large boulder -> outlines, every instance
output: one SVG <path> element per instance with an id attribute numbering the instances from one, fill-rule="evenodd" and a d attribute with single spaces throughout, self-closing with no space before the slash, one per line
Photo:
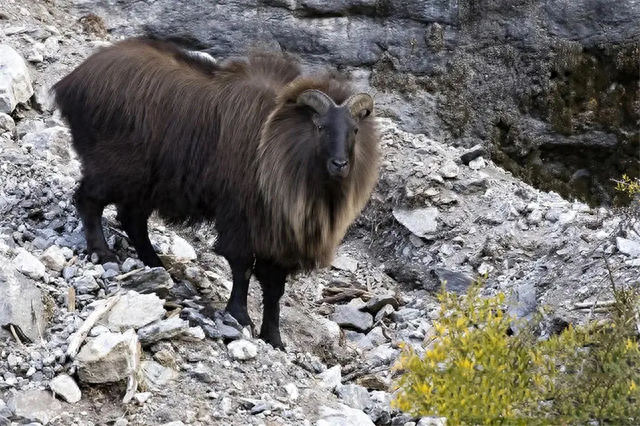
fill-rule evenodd
<path id="1" fill-rule="evenodd" d="M 8 264 L 0 256 L 0 337 L 9 336 L 7 326 L 12 325 L 17 334 L 35 342 L 39 339 L 46 326 L 45 311 L 41 292 L 33 281 Z"/>
<path id="2" fill-rule="evenodd" d="M 0 113 L 11 113 L 19 103 L 23 103 L 29 100 L 34 92 L 31 82 L 28 69 L 24 60 L 17 51 L 8 45 L 0 44 Z"/>

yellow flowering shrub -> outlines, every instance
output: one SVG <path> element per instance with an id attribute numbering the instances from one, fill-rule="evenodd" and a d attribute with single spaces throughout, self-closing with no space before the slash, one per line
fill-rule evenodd
<path id="1" fill-rule="evenodd" d="M 446 416 L 448 424 L 520 424 L 524 425 L 547 424 L 579 424 L 591 420 L 604 420 L 619 424 L 640 424 L 640 388 L 640 351 L 631 326 L 635 327 L 635 308 L 637 300 L 628 293 L 616 295 L 628 297 L 615 305 L 611 321 L 606 324 L 594 324 L 581 328 L 570 327 L 564 332 L 545 341 L 538 340 L 532 329 L 519 324 L 518 333 L 508 333 L 516 320 L 504 312 L 504 293 L 485 298 L 480 295 L 480 281 L 462 297 L 442 291 L 439 295 L 442 315 L 435 323 L 431 341 L 425 342 L 427 349 L 422 357 L 409 347 L 404 347 L 395 369 L 401 373 L 393 406 L 403 411 L 418 416 Z"/>

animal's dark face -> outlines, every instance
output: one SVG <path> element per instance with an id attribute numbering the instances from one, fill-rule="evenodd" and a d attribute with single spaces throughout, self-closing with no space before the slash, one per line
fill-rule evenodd
<path id="1" fill-rule="evenodd" d="M 320 150 L 320 157 L 327 172 L 333 178 L 346 178 L 353 166 L 355 144 L 357 143 L 357 136 L 359 121 L 371 114 L 373 107 L 373 100 L 368 94 L 358 94 L 351 97 L 340 105 L 336 104 L 331 98 L 321 91 L 312 89 L 304 92 L 298 97 L 298 103 L 311 108 L 312 112 L 311 116 L 319 142 Z"/>
<path id="2" fill-rule="evenodd" d="M 351 115 L 349 111 L 346 107 L 332 107 L 326 114 L 322 115 L 315 113 L 313 115 L 313 119 L 320 142 L 321 152 L 321 158 L 326 162 L 326 169 L 330 176 L 337 178 L 343 178 L 348 176 L 353 158 L 354 147 L 358 130 L 358 123 Z"/>

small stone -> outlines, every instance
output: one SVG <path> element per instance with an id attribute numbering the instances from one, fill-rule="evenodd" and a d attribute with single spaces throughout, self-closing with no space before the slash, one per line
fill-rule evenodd
<path id="1" fill-rule="evenodd" d="M 15 127 L 15 123 L 12 117 L 9 115 L 5 113 L 0 113 L 0 134 L 2 130 L 3 131 L 12 131 Z"/>
<path id="2" fill-rule="evenodd" d="M 156 342 L 160 340 L 170 339 L 182 334 L 189 329 L 189 323 L 186 321 L 177 317 L 167 319 L 155 322 L 138 330 L 138 336 L 141 344 L 148 345 Z"/>
<path id="3" fill-rule="evenodd" d="M 388 305 L 383 306 L 377 313 L 374 320 L 376 323 L 382 319 L 387 317 L 395 312 L 394 306 L 390 304 L 386 304 Z"/>
<path id="4" fill-rule="evenodd" d="M 377 347 L 372 350 L 367 354 L 367 358 L 375 362 L 379 362 L 385 364 L 389 364 L 395 360 L 399 352 L 398 350 L 393 348 L 390 344 L 385 344 Z"/>
<path id="5" fill-rule="evenodd" d="M 41 262 L 48 268 L 55 271 L 59 272 L 63 270 L 66 264 L 66 259 L 60 247 L 54 245 L 46 249 L 40 258 Z"/>
<path id="6" fill-rule="evenodd" d="M 484 147 L 481 145 L 476 145 L 471 148 L 461 155 L 460 159 L 463 164 L 468 165 L 474 160 L 486 154 Z"/>
<path id="7" fill-rule="evenodd" d="M 76 275 L 77 269 L 78 268 L 74 267 L 65 266 L 62 271 L 62 275 L 65 280 L 66 281 L 70 281 Z"/>
<path id="8" fill-rule="evenodd" d="M 478 170 L 484 168 L 486 165 L 485 161 L 483 157 L 479 157 L 469 162 L 469 167 L 473 170 Z"/>
<path id="9" fill-rule="evenodd" d="M 63 399 L 72 404 L 80 401 L 81 397 L 81 392 L 78 386 L 73 378 L 66 374 L 62 374 L 53 379 L 49 384 L 50 389 L 57 395 L 61 396 Z"/>
<path id="10" fill-rule="evenodd" d="M 440 170 L 440 174 L 445 178 L 447 178 L 451 179 L 457 177 L 459 173 L 459 166 L 454 162 L 451 160 L 447 160 L 441 168 Z"/>
<path id="11" fill-rule="evenodd" d="M 412 210 L 409 210 L 401 208 L 394 208 L 392 213 L 397 220 L 417 237 L 426 238 L 433 236 L 438 228 L 438 224 L 437 220 L 439 213 L 438 209 L 434 207 L 429 207 Z"/>
<path id="12" fill-rule="evenodd" d="M 93 292 L 99 289 L 100 287 L 95 278 L 89 275 L 84 275 L 86 276 L 79 277 L 73 280 L 73 285 L 76 289 L 79 294 L 84 294 Z"/>
<path id="13" fill-rule="evenodd" d="M 298 399 L 299 396 L 299 392 L 297 386 L 293 383 L 289 383 L 285 385 L 284 384 L 284 388 L 290 401 L 294 401 Z"/>
<path id="14" fill-rule="evenodd" d="M 143 264 L 139 260 L 131 258 L 128 258 L 123 262 L 122 267 L 122 271 L 123 273 L 127 273 L 135 269 L 137 269 L 143 267 Z"/>
<path id="15" fill-rule="evenodd" d="M 538 224 L 542 221 L 543 217 L 542 211 L 538 209 L 531 211 L 527 217 L 527 222 L 530 224 L 535 225 L 533 224 Z"/>
<path id="16" fill-rule="evenodd" d="M 398 308 L 399 304 L 396 298 L 391 294 L 386 295 L 377 295 L 372 297 L 366 304 L 366 310 L 371 313 L 375 314 L 386 305 L 390 305 L 394 308 Z"/>
<path id="17" fill-rule="evenodd" d="M 45 265 L 33 255 L 22 248 L 18 248 L 17 251 L 18 255 L 14 258 L 13 263 L 17 270 L 29 277 L 36 280 L 44 277 L 46 270 Z"/>
<path id="18" fill-rule="evenodd" d="M 316 426 L 374 426 L 374 424 L 368 416 L 363 411 L 352 408 L 342 404 L 338 404 L 337 408 L 333 408 L 325 406 L 320 406 L 319 411 L 320 417 L 316 423 Z"/>
<path id="19" fill-rule="evenodd" d="M 367 409 L 372 405 L 372 401 L 367 390 L 361 386 L 353 384 L 341 385 L 336 388 L 336 393 L 342 402 L 352 408 L 363 410 Z"/>
<path id="20" fill-rule="evenodd" d="M 438 417 L 430 416 L 428 417 L 422 417 L 415 426 L 446 426 L 448 420 L 444 417 Z"/>
<path id="21" fill-rule="evenodd" d="M 204 340 L 207 336 L 201 326 L 197 326 L 195 327 L 190 327 L 182 333 L 180 337 L 182 340 L 195 342 Z"/>
<path id="22" fill-rule="evenodd" d="M 339 364 L 332 367 L 321 373 L 317 376 L 320 381 L 320 386 L 325 389 L 332 391 L 341 384 L 341 367 Z"/>
<path id="23" fill-rule="evenodd" d="M 423 316 L 423 314 L 420 310 L 413 308 L 405 308 L 407 307 L 401 309 L 396 312 L 393 312 L 390 316 L 393 321 L 400 324 Z"/>
<path id="24" fill-rule="evenodd" d="M 230 357 L 235 360 L 239 360 L 243 361 L 252 359 L 257 356 L 257 347 L 251 342 L 247 340 L 242 339 L 240 340 L 235 340 L 229 343 L 227 347 L 228 351 Z"/>
<path id="25" fill-rule="evenodd" d="M 178 373 L 171 368 L 165 367 L 155 361 L 142 361 L 141 368 L 146 384 L 153 389 L 161 389 L 167 385 L 171 381 L 178 377 Z"/>
<path id="26" fill-rule="evenodd" d="M 338 256 L 334 258 L 334 259 L 331 265 L 335 268 L 341 270 L 347 271 L 355 273 L 358 267 L 358 262 L 355 260 L 347 256 Z"/>
<path id="27" fill-rule="evenodd" d="M 197 254 L 195 250 L 184 238 L 177 236 L 173 237 L 173 242 L 170 248 L 171 254 L 181 259 L 192 260 L 197 260 Z"/>
<path id="28" fill-rule="evenodd" d="M 619 251 L 624 254 L 633 258 L 640 258 L 640 243 L 636 241 L 620 237 L 616 237 L 616 244 Z"/>
<path id="29" fill-rule="evenodd" d="M 106 317 L 106 322 L 112 330 L 123 331 L 130 328 L 139 329 L 161 319 L 166 313 L 164 307 L 164 301 L 154 294 L 140 294 L 134 291 L 130 291 L 122 296 L 109 312 Z"/>
<path id="30" fill-rule="evenodd" d="M 134 398 L 139 404 L 143 404 L 147 402 L 147 401 L 152 395 L 152 393 L 150 392 L 141 392 L 134 394 Z"/>
<path id="31" fill-rule="evenodd" d="M 452 271 L 445 268 L 436 268 L 432 271 L 437 277 L 441 283 L 445 283 L 446 290 L 449 292 L 453 292 L 458 294 L 462 294 L 466 292 L 467 288 L 473 284 L 473 279 L 468 276 L 462 272 Z"/>
<path id="32" fill-rule="evenodd" d="M 352 306 L 344 305 L 336 306 L 335 310 L 330 319 L 342 327 L 356 329 L 354 330 L 366 331 L 372 327 L 373 323 L 373 318 L 371 314 L 362 311 Z"/>
<path id="33" fill-rule="evenodd" d="M 156 267 L 140 271 L 122 280 L 121 283 L 122 287 L 135 290 L 137 292 L 143 294 L 155 293 L 159 298 L 165 298 L 169 293 L 170 289 L 174 287 L 175 284 L 169 273 L 163 267 Z"/>

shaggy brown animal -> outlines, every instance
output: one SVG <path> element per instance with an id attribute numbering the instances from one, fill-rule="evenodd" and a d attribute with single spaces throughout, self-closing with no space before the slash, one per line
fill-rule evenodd
<path id="1" fill-rule="evenodd" d="M 214 222 L 218 233 L 215 251 L 226 258 L 232 269 L 233 289 L 226 308 L 241 324 L 253 327 L 246 305 L 249 281 L 253 272 L 262 285 L 264 308 L 260 337 L 277 347 L 283 347 L 279 330 L 279 303 L 288 274 L 328 266 L 346 230 L 365 205 L 376 182 L 379 145 L 371 96 L 353 91 L 348 82 L 325 75 L 303 77 L 298 64 L 280 55 L 262 53 L 218 63 L 190 53 L 171 43 L 156 40 L 130 39 L 99 50 L 53 87 L 57 104 L 72 130 L 73 144 L 83 165 L 83 178 L 73 198 L 84 226 L 88 253 L 96 253 L 102 262 L 116 260 L 106 245 L 100 219 L 105 205 L 117 204 L 118 218 L 142 261 L 148 266 L 163 266 L 148 238 L 147 219 L 153 211 L 172 224 L 191 224 L 207 221 Z"/>

